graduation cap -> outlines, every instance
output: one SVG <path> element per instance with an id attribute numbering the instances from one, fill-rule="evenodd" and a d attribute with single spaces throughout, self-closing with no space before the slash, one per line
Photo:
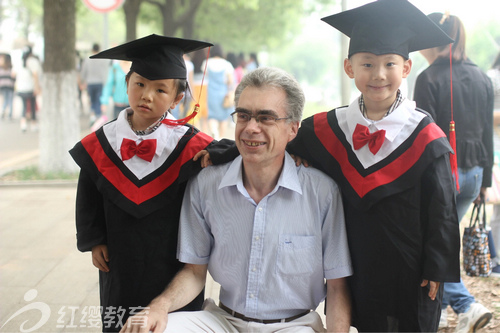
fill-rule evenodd
<path id="1" fill-rule="evenodd" d="M 89 58 L 98 58 L 124 60 L 132 62 L 131 71 L 135 72 L 140 75 L 150 80 L 169 79 L 186 79 L 186 69 L 183 54 L 212 46 L 213 44 L 201 41 L 163 36 L 154 34 L 105 50 Z"/>
<path id="2" fill-rule="evenodd" d="M 149 80 L 172 79 L 187 79 L 187 72 L 183 56 L 186 53 L 213 46 L 213 44 L 201 41 L 163 36 L 154 34 L 105 50 L 89 58 L 98 58 L 124 60 L 132 62 L 130 70 Z M 189 116 L 177 120 L 165 119 L 161 122 L 170 126 L 183 125 L 187 123 L 197 115 L 199 108 L 199 104 L 196 104 L 193 112 Z"/>
<path id="3" fill-rule="evenodd" d="M 410 52 L 448 44 L 454 41 L 422 12 L 406 0 L 379 0 L 360 7 L 322 18 L 326 22 L 346 35 L 350 38 L 348 57 L 360 52 L 369 52 L 377 55 L 386 54 L 399 54 L 408 60 Z"/>

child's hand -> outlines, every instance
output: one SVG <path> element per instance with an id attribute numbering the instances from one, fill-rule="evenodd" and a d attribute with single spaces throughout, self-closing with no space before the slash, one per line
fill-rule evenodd
<path id="1" fill-rule="evenodd" d="M 290 155 L 295 162 L 296 164 L 296 166 L 300 166 L 302 163 L 305 167 L 309 167 L 310 165 L 308 161 L 298 156 L 291 154 Z"/>
<path id="2" fill-rule="evenodd" d="M 421 287 L 424 287 L 428 285 L 429 283 L 429 292 L 428 296 L 432 299 L 430 300 L 435 300 L 436 295 L 440 285 L 440 282 L 430 281 L 424 279 L 421 284 Z"/>
<path id="3" fill-rule="evenodd" d="M 207 150 L 202 150 L 196 154 L 193 158 L 193 161 L 196 161 L 201 158 L 201 161 L 200 161 L 202 168 L 204 168 L 208 166 L 213 165 L 209 154 Z"/>
<path id="4" fill-rule="evenodd" d="M 109 263 L 108 250 L 106 245 L 97 245 L 92 248 L 92 261 L 95 267 L 104 272 L 109 272 L 109 268 L 107 264 L 108 261 Z"/>

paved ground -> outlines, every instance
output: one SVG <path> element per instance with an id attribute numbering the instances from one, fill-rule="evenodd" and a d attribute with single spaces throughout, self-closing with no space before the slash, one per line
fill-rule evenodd
<path id="1" fill-rule="evenodd" d="M 97 270 L 93 267 L 89 253 L 80 253 L 76 248 L 74 216 L 76 181 L 70 182 L 49 182 L 12 185 L 0 182 L 0 332 L 100 332 L 99 319 L 94 313 L 99 303 Z M 32 130 L 21 132 L 18 120 L 1 120 L 0 125 L 0 176 L 12 170 L 37 164 L 39 151 L 38 146 L 38 131 Z M 218 286 L 210 279 L 207 288 L 209 296 L 218 298 Z"/>
<path id="2" fill-rule="evenodd" d="M 75 245 L 74 206 L 75 202 L 76 182 L 7 185 L 0 183 L 0 332 L 100 332 L 100 320 L 96 311 L 99 304 L 97 270 L 93 267 L 89 253 L 79 253 Z M 0 176 L 14 169 L 38 164 L 38 132 L 34 131 L 21 132 L 17 121 L 1 120 L 0 125 Z M 218 300 L 218 285 L 209 278 L 207 282 L 207 296 Z"/>

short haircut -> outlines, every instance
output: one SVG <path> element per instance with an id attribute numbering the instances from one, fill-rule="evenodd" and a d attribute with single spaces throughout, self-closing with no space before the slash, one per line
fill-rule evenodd
<path id="1" fill-rule="evenodd" d="M 287 99 L 287 105 L 286 112 L 291 122 L 300 121 L 302 117 L 302 114 L 305 102 L 305 97 L 302 89 L 297 81 L 294 77 L 283 70 L 272 67 L 261 67 L 245 75 L 235 91 L 235 105 L 237 105 L 242 92 L 246 87 L 254 87 L 258 88 L 265 87 L 273 87 L 281 89 L 286 93 Z"/>

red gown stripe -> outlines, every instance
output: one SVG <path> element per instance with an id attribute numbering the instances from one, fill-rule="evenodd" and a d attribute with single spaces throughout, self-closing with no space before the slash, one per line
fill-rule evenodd
<path id="1" fill-rule="evenodd" d="M 346 148 L 337 137 L 328 122 L 327 117 L 327 112 L 314 115 L 314 130 L 317 137 L 325 148 L 339 164 L 343 174 L 359 197 L 362 198 L 369 192 L 378 187 L 388 184 L 397 179 L 410 169 L 419 159 L 425 150 L 427 145 L 434 140 L 445 136 L 439 127 L 434 123 L 430 123 L 421 130 L 417 136 L 411 147 L 404 152 L 391 163 L 363 177 L 348 160 L 348 154 Z"/>
<path id="2" fill-rule="evenodd" d="M 101 174 L 121 193 L 128 199 L 138 205 L 158 195 L 171 185 L 178 178 L 181 167 L 193 158 L 196 153 L 205 148 L 213 139 L 201 132 L 199 132 L 189 140 L 176 161 L 161 175 L 150 182 L 140 187 L 136 185 L 127 177 L 122 172 L 105 153 L 95 133 L 90 134 L 81 141 L 83 146 L 92 159 Z"/>

